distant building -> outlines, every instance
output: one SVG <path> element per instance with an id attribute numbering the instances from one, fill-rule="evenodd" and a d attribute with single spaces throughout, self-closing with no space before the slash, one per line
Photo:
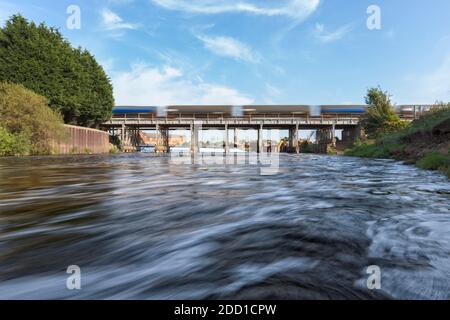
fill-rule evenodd
<path id="1" fill-rule="evenodd" d="M 153 146 L 157 144 L 157 133 L 155 132 L 141 132 L 141 139 L 143 143 L 144 144 Z M 186 138 L 184 135 L 170 135 L 169 138 L 169 144 L 171 147 L 176 146 L 182 146 L 186 144 L 187 143 Z"/>

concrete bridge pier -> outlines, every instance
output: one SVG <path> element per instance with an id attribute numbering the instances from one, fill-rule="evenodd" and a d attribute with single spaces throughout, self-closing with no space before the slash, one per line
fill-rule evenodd
<path id="1" fill-rule="evenodd" d="M 131 146 L 135 147 L 137 150 L 141 143 L 140 128 L 136 127 L 137 128 L 132 128 L 130 134 L 130 142 Z"/>
<path id="2" fill-rule="evenodd" d="M 123 151 L 126 152 L 135 152 L 140 144 L 140 128 L 135 128 L 127 126 L 123 123 L 120 128 L 116 129 L 113 129 L 113 130 L 112 134 L 120 139 L 120 143 Z"/>
<path id="3" fill-rule="evenodd" d="M 225 137 L 224 141 L 225 147 L 225 154 L 229 154 L 230 150 L 229 145 L 229 131 L 228 124 L 226 124 L 225 127 Z"/>
<path id="4" fill-rule="evenodd" d="M 289 129 L 289 144 L 290 152 L 299 154 L 300 153 L 299 142 L 298 144 L 299 138 L 299 124 L 296 124 L 296 126 L 292 128 Z"/>
<path id="5" fill-rule="evenodd" d="M 262 123 L 258 129 L 258 134 L 257 149 L 257 153 L 263 153 L 263 126 Z"/>
<path id="6" fill-rule="evenodd" d="M 122 124 L 121 129 L 121 142 L 123 146 L 125 143 L 125 131 L 126 127 L 125 124 Z"/>
<path id="7" fill-rule="evenodd" d="M 156 151 L 156 152 L 161 153 L 166 153 L 170 152 L 169 139 L 169 128 L 158 125 L 156 125 L 157 136 Z"/>
<path id="8" fill-rule="evenodd" d="M 357 140 L 362 138 L 363 134 L 360 126 L 352 126 L 354 127 L 350 127 L 344 128 L 344 129 L 342 133 L 342 144 L 344 144 L 350 146 L 354 144 Z"/>
<path id="9" fill-rule="evenodd" d="M 333 123 L 331 130 L 331 141 L 333 148 L 336 148 L 336 123 Z"/>
<path id="10" fill-rule="evenodd" d="M 314 152 L 324 154 L 328 153 L 330 145 L 334 147 L 336 142 L 335 133 L 335 124 L 330 127 L 322 128 L 317 130 L 317 150 Z"/>
<path id="11" fill-rule="evenodd" d="M 199 126 L 196 126 L 193 122 L 190 126 L 191 136 L 191 152 L 193 153 L 197 153 L 200 151 L 199 144 Z"/>

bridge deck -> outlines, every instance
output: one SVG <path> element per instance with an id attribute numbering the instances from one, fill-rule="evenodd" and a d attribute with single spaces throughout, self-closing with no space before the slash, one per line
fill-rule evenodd
<path id="1" fill-rule="evenodd" d="M 142 128 L 149 127 L 163 126 L 168 127 L 188 127 L 193 124 L 208 127 L 223 127 L 227 125 L 230 127 L 260 127 L 261 125 L 268 128 L 271 127 L 290 127 L 298 125 L 301 127 L 315 127 L 332 126 L 333 124 L 337 127 L 357 126 L 360 120 L 359 117 L 317 118 L 296 118 L 217 118 L 209 119 L 187 118 L 155 118 L 151 119 L 145 118 L 114 118 L 102 125 L 105 127 L 119 127 L 123 125 Z"/>

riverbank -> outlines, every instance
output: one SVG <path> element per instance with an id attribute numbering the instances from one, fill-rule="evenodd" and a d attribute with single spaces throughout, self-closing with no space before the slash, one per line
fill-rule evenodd
<path id="1" fill-rule="evenodd" d="M 450 179 L 450 105 L 437 107 L 425 116 L 413 122 L 404 129 L 392 134 L 388 134 L 379 139 L 356 143 L 353 148 L 346 150 L 345 155 L 350 156 L 369 158 L 389 158 L 404 161 L 409 164 L 415 164 L 417 167 L 428 170 L 438 170 L 447 175 Z"/>

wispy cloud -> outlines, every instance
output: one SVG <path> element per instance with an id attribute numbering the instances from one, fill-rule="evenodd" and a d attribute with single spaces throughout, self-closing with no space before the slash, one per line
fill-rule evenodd
<path id="1" fill-rule="evenodd" d="M 250 46 L 233 38 L 229 37 L 225 37 L 221 36 L 213 37 L 201 35 L 197 35 L 197 38 L 202 41 L 205 47 L 212 52 L 220 56 L 233 58 L 234 59 L 248 62 L 257 63 L 260 59 L 259 54 L 255 53 L 250 47 Z"/>
<path id="2" fill-rule="evenodd" d="M 150 105 L 196 104 L 250 104 L 255 101 L 246 95 L 231 87 L 205 82 L 198 76 L 188 77 L 184 75 L 183 70 L 169 66 L 165 66 L 158 68 L 140 64 L 132 66 L 131 70 L 113 74 L 112 79 L 116 103 L 121 104 Z"/>
<path id="3" fill-rule="evenodd" d="M 430 68 L 428 72 L 418 73 L 410 73 L 402 77 L 401 82 L 394 95 L 395 99 L 398 104 L 426 104 L 438 102 L 450 102 L 450 53 L 447 54 L 440 63 L 433 68 Z"/>
<path id="4" fill-rule="evenodd" d="M 439 66 L 434 70 L 430 73 L 422 77 L 420 82 L 422 82 L 420 89 L 414 92 L 419 93 L 419 97 L 416 98 L 427 102 L 445 101 L 446 102 L 450 101 L 450 53 Z"/>
<path id="5" fill-rule="evenodd" d="M 245 0 L 232 2 L 228 0 L 150 0 L 155 4 L 170 10 L 184 11 L 192 13 L 205 14 L 236 13 L 245 13 L 257 15 L 272 16 L 285 16 L 297 19 L 303 19 L 307 17 L 315 11 L 320 3 L 320 0 L 294 0 L 264 1 Z"/>
<path id="6" fill-rule="evenodd" d="M 333 31 L 330 31 L 326 30 L 325 26 L 322 24 L 317 23 L 313 31 L 313 37 L 318 41 L 322 43 L 329 43 L 337 41 L 343 38 L 347 33 L 351 31 L 352 28 L 351 25 L 345 25 Z"/>
<path id="7" fill-rule="evenodd" d="M 101 11 L 101 14 L 103 25 L 107 30 L 122 30 L 126 29 L 133 30 L 138 28 L 139 26 L 136 24 L 127 23 L 117 14 L 109 9 L 106 8 Z"/>
<path id="8" fill-rule="evenodd" d="M 281 96 L 283 92 L 281 89 L 269 83 L 265 83 L 265 90 L 263 98 L 263 102 L 267 104 L 274 104 Z"/>

